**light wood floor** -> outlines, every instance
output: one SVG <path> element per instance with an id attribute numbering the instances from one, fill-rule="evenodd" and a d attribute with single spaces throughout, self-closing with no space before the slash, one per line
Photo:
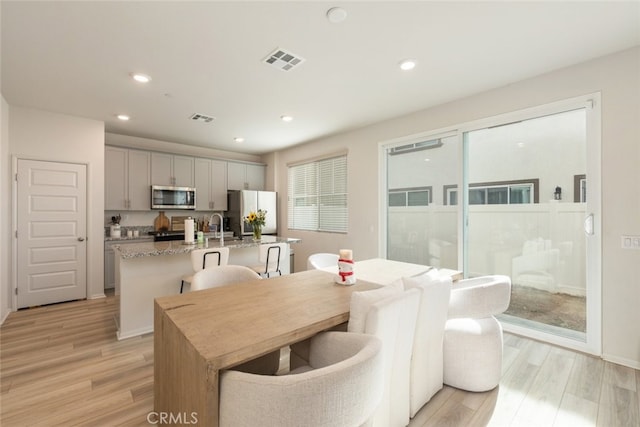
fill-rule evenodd
<path id="1" fill-rule="evenodd" d="M 146 418 L 153 406 L 153 334 L 118 342 L 115 337 L 115 298 L 109 297 L 101 300 L 81 301 L 30 309 L 10 314 L 0 330 L 0 423 L 3 427 L 32 425 L 148 426 Z M 412 421 L 410 426 L 601 426 L 605 427 L 640 426 L 640 372 L 581 354 L 511 335 L 505 335 L 505 349 L 502 381 L 497 389 L 484 393 L 465 392 L 445 386 L 421 411 Z"/>

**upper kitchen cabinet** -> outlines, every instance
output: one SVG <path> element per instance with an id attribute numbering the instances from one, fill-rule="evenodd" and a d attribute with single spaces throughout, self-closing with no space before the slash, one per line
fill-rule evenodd
<path id="1" fill-rule="evenodd" d="M 227 186 L 229 190 L 264 190 L 265 182 L 265 166 L 261 165 L 249 164 L 244 163 L 228 162 L 227 165 Z"/>
<path id="2" fill-rule="evenodd" d="M 223 161 L 200 158 L 195 158 L 196 211 L 205 211 L 209 210 L 222 211 L 227 211 L 227 162 Z"/>
<path id="3" fill-rule="evenodd" d="M 150 210 L 150 169 L 151 165 L 149 152 L 106 146 L 105 151 L 105 210 Z"/>
<path id="4" fill-rule="evenodd" d="M 155 152 L 151 154 L 151 179 L 152 185 L 160 185 L 186 187 L 194 187 L 194 158 L 192 157 L 167 154 Z"/>

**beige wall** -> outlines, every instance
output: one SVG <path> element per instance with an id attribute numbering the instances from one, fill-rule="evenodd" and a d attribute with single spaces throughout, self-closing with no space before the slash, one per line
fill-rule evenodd
<path id="1" fill-rule="evenodd" d="M 640 235 L 640 169 L 640 47 L 623 52 L 512 84 L 507 86 L 347 133 L 316 141 L 279 152 L 275 158 L 275 187 L 285 204 L 280 210 L 280 228 L 286 236 L 304 239 L 296 248 L 296 271 L 304 268 L 306 257 L 313 252 L 335 252 L 342 247 L 354 249 L 354 258 L 363 259 L 379 256 L 378 143 L 414 134 L 450 127 L 454 125 L 596 92 L 602 93 L 602 175 L 603 227 L 602 240 L 603 268 L 602 323 L 603 327 L 602 350 L 604 358 L 640 369 L 640 335 L 636 332 L 640 321 L 640 251 L 622 250 L 619 237 L 623 234 Z M 287 231 L 286 192 L 286 164 L 341 150 L 348 149 L 349 231 L 346 235 L 292 231 Z"/>
<path id="2" fill-rule="evenodd" d="M 104 257 L 103 253 L 104 237 L 103 217 L 104 211 L 104 122 L 57 114 L 31 109 L 9 106 L 9 156 L 27 159 L 81 163 L 87 165 L 87 244 L 87 298 L 104 297 L 104 280 L 103 273 Z M 9 202 L 4 206 L 13 206 Z"/>

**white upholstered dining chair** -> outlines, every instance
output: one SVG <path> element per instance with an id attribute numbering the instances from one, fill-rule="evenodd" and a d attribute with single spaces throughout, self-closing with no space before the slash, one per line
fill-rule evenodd
<path id="1" fill-rule="evenodd" d="M 307 270 L 318 269 L 333 266 L 337 266 L 338 264 L 339 255 L 331 253 L 316 253 L 311 255 L 307 259 Z"/>
<path id="2" fill-rule="evenodd" d="M 206 268 L 193 275 L 191 287 L 191 291 L 199 290 L 222 286 L 253 279 L 262 279 L 262 277 L 250 268 L 245 266 L 237 265 L 225 265 L 214 268 Z"/>
<path id="3" fill-rule="evenodd" d="M 218 248 L 213 248 L 195 249 L 191 251 L 190 256 L 192 266 L 194 273 L 184 275 L 181 279 L 180 293 L 183 293 L 185 283 L 192 284 L 194 274 L 206 268 L 228 265 L 229 253 L 229 247 L 220 247 Z"/>
<path id="4" fill-rule="evenodd" d="M 402 280 L 398 282 L 375 290 L 357 292 L 353 292 L 351 299 L 348 331 L 374 335 L 381 339 L 384 363 L 384 391 L 382 400 L 372 419 L 372 426 L 377 427 L 404 427 L 410 422 L 410 378 L 412 353 L 416 322 L 420 300 L 420 292 L 415 289 L 403 290 Z"/>
<path id="5" fill-rule="evenodd" d="M 420 301 L 415 330 L 411 362 L 410 393 L 410 415 L 412 419 L 417 413 L 443 386 L 443 345 L 445 325 L 447 321 L 452 281 L 451 276 L 443 276 L 435 269 L 421 275 L 402 278 L 405 289 L 416 289 L 420 291 Z"/>
<path id="6" fill-rule="evenodd" d="M 495 388 L 500 380 L 502 367 L 503 335 L 501 324 L 494 316 L 504 312 L 510 304 L 511 281 L 508 276 L 494 275 L 474 278 L 458 281 L 452 288 L 447 320 L 444 335 L 444 384 L 467 391 L 480 392 Z"/>
<path id="7" fill-rule="evenodd" d="M 335 426 L 354 427 L 364 425 L 368 422 L 382 398 L 384 384 L 382 344 L 378 338 L 370 335 L 340 332 L 324 332 L 313 337 L 310 342 L 310 365 L 298 373 L 278 376 L 257 375 L 233 370 L 223 371 L 220 376 L 219 426 L 224 427 L 253 427 L 257 426 L 274 427 L 316 427 Z"/>

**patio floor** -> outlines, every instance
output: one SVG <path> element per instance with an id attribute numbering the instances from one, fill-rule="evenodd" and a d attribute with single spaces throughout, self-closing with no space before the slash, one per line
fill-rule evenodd
<path id="1" fill-rule="evenodd" d="M 580 332 L 586 332 L 586 298 L 564 294 L 553 293 L 529 287 L 522 286 L 515 284 L 512 287 L 511 300 L 509 308 L 505 313 L 514 316 L 546 324 L 560 327 Z"/>

